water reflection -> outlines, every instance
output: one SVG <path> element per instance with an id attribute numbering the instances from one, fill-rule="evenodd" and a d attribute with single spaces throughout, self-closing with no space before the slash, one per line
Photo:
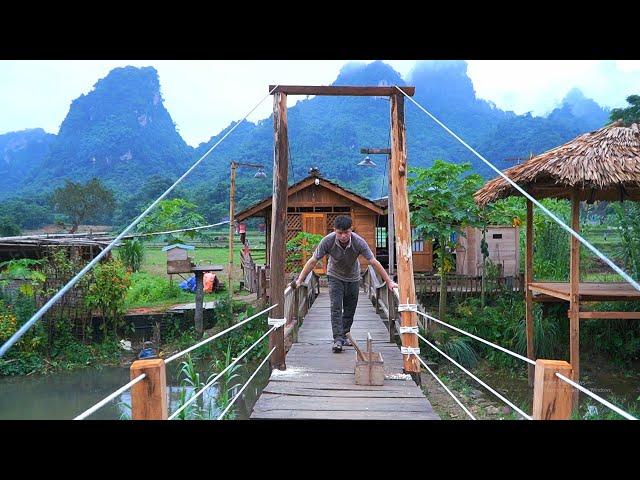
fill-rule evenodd
<path id="1" fill-rule="evenodd" d="M 105 367 L 101 368 L 90 368 L 41 376 L 0 377 L 0 420 L 18 419 L 72 419 L 129 381 L 129 367 Z M 260 371 L 233 406 L 238 420 L 248 418 L 260 392 L 265 385 L 270 374 L 268 363 Z M 131 393 L 127 391 L 88 417 L 87 420 L 116 420 L 130 416 Z M 169 415 L 179 408 L 182 388 L 178 377 L 179 361 L 167 365 L 167 382 Z M 217 384 L 207 389 L 196 402 L 204 406 L 208 413 L 204 418 L 217 418 L 223 411 L 215 405 L 219 392 L 219 388 Z M 239 370 L 238 382 L 243 386 L 261 361 L 256 361 Z M 197 367 L 204 382 L 213 373 L 207 370 L 208 362 L 200 362 Z M 186 387 L 188 399 L 193 393 L 193 387 Z M 234 388 L 232 394 L 237 393 L 242 386 Z"/>

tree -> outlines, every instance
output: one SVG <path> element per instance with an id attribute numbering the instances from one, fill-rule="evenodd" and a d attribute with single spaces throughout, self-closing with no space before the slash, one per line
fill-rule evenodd
<path id="1" fill-rule="evenodd" d="M 6 215 L 1 217 L 0 218 L 0 236 L 16 236 L 20 235 L 21 231 L 20 227 L 16 223 L 13 217 Z"/>
<path id="2" fill-rule="evenodd" d="M 439 315 L 440 319 L 444 319 L 446 306 L 446 276 L 453 268 L 452 252 L 455 248 L 455 236 L 463 234 L 463 229 L 468 226 L 481 226 L 477 208 L 472 195 L 483 183 L 482 176 L 475 174 L 463 175 L 472 168 L 470 163 L 455 164 L 436 159 L 431 168 L 410 168 L 408 180 L 409 192 L 409 202 L 412 208 L 411 221 L 418 234 L 428 239 L 437 239 L 438 243 L 436 254 L 438 272 L 441 277 Z"/>
<path id="3" fill-rule="evenodd" d="M 70 233 L 75 233 L 79 225 L 83 222 L 111 212 L 115 206 L 115 199 L 112 191 L 105 187 L 99 179 L 94 177 L 84 185 L 67 180 L 65 182 L 65 186 L 57 188 L 53 193 L 51 198 L 51 202 L 56 210 L 68 216 L 71 222 L 71 226 Z"/>
<path id="4" fill-rule="evenodd" d="M 143 233 L 147 233 L 176 230 L 205 225 L 205 220 L 203 216 L 196 212 L 198 206 L 180 198 L 170 200 L 164 200 L 160 202 L 156 208 L 139 223 L 138 230 Z M 192 239 L 198 234 L 197 230 L 168 235 L 168 243 L 181 243 L 184 236 Z"/>
<path id="5" fill-rule="evenodd" d="M 631 105 L 626 108 L 620 108 L 612 109 L 610 113 L 610 118 L 611 122 L 618 120 L 622 120 L 625 125 L 628 126 L 633 123 L 640 123 L 640 95 L 630 95 L 625 100 Z"/>

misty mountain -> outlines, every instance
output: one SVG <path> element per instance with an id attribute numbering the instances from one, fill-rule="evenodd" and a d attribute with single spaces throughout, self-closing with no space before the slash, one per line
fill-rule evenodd
<path id="1" fill-rule="evenodd" d="M 79 182 L 97 176 L 118 193 L 120 198 L 136 195 L 151 176 L 158 175 L 166 179 L 175 179 L 231 129 L 235 122 L 194 150 L 183 141 L 163 104 L 158 76 L 154 67 L 113 69 L 105 78 L 98 81 L 91 92 L 74 100 L 57 136 L 41 133 L 42 145 L 37 149 L 37 135 L 24 143 L 21 151 L 14 148 L 0 168 L 10 164 L 14 176 L 15 159 L 19 159 L 22 184 L 1 178 L 4 194 L 41 191 L 56 187 L 65 177 Z M 492 103 L 477 97 L 464 61 L 419 61 L 406 81 L 389 65 L 379 61 L 368 64 L 352 63 L 343 66 L 333 85 L 412 85 L 416 87 L 415 100 L 501 169 L 567 141 L 579 134 L 604 126 L 609 112 L 574 88 L 547 117 L 535 117 L 502 110 Z M 375 197 L 386 194 L 385 156 L 371 157 L 379 166 L 370 170 L 356 165 L 362 158 L 360 147 L 389 148 L 389 102 L 387 98 L 355 97 L 314 97 L 303 99 L 288 109 L 290 164 L 289 180 L 292 184 L 306 176 L 310 167 L 317 166 L 323 175 L 367 196 Z M 222 212 L 226 201 L 225 188 L 229 181 L 230 160 L 262 164 L 270 176 L 273 159 L 273 124 L 270 117 L 256 123 L 244 122 L 191 174 L 185 189 L 201 197 L 192 199 Z M 475 171 L 489 179 L 496 175 L 410 101 L 405 98 L 405 110 L 409 166 L 430 166 L 436 158 L 454 162 L 471 161 Z M 239 184 L 237 198 L 240 207 L 269 194 L 272 182 L 252 182 L 253 170 L 238 170 Z M 17 151 L 31 152 L 33 147 L 33 155 L 17 157 Z"/>
<path id="2" fill-rule="evenodd" d="M 21 131 L 8 133 L 0 136 L 0 192 L 5 192 L 11 190 L 16 190 L 21 187 L 24 179 L 28 172 L 41 163 L 43 159 L 49 152 L 50 147 L 55 138 L 55 135 L 49 134 L 40 128 L 34 128 Z"/>

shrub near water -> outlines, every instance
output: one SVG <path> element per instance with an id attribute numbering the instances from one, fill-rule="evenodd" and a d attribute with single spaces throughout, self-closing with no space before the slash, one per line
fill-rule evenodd
<path id="1" fill-rule="evenodd" d="M 165 279 L 141 272 L 136 272 L 131 275 L 131 286 L 128 291 L 126 302 L 127 307 L 180 298 L 181 291 L 177 283 L 171 283 Z"/>

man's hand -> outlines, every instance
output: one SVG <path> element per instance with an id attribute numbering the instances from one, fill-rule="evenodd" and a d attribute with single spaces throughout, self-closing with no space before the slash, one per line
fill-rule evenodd
<path id="1" fill-rule="evenodd" d="M 296 279 L 294 283 L 295 287 L 295 288 L 299 288 L 302 283 L 302 281 L 299 277 L 298 279 Z"/>
<path id="2" fill-rule="evenodd" d="M 390 279 L 387 283 L 387 288 L 388 286 L 389 291 L 393 291 L 394 288 L 398 288 L 398 284 L 391 280 Z"/>

